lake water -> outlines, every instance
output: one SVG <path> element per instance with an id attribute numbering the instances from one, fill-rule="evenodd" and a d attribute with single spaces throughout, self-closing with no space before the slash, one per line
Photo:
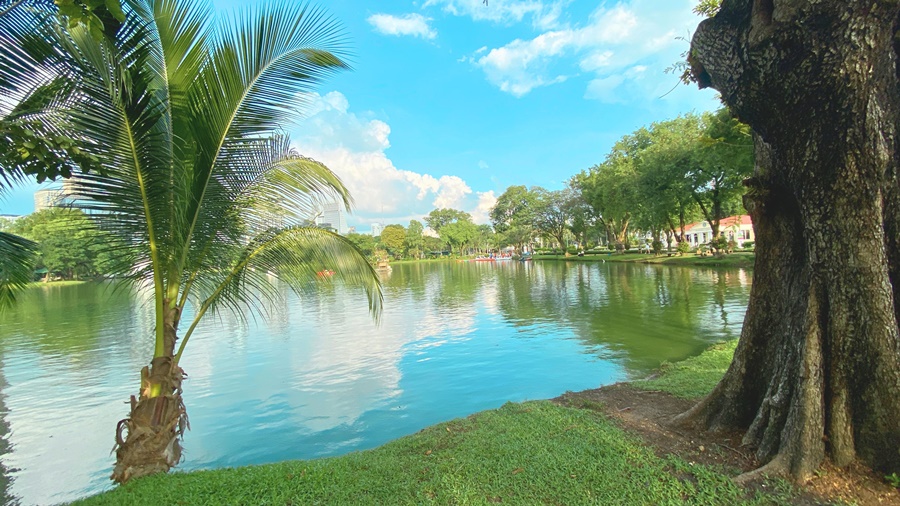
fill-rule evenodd
<path id="1" fill-rule="evenodd" d="M 185 436 L 182 471 L 331 456 L 371 448 L 438 422 L 501 406 L 504 402 L 554 397 L 566 391 L 587 389 L 644 375 L 661 363 L 698 354 L 712 342 L 738 337 L 749 294 L 750 275 L 744 271 L 606 263 L 520 262 L 474 263 L 397 264 L 385 282 L 385 309 L 380 325 L 371 321 L 363 293 L 338 286 L 326 286 L 317 297 L 299 297 L 285 288 L 283 302 L 265 309 L 267 317 L 211 317 L 195 333 L 181 363 L 188 374 L 184 395 L 192 428 Z M 0 317 L 0 481 L 6 500 L 38 505 L 68 501 L 110 488 L 114 426 L 127 414 L 126 400 L 139 389 L 139 369 L 148 362 L 152 349 L 152 306 L 144 296 L 101 284 L 30 289 L 15 310 Z"/>

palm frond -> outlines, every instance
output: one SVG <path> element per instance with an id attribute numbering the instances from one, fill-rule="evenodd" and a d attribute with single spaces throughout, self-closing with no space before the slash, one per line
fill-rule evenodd
<path id="1" fill-rule="evenodd" d="M 312 227 L 291 227 L 282 229 L 269 229 L 258 234 L 232 258 L 229 267 L 199 279 L 195 291 L 198 309 L 193 322 L 185 334 L 177 358 L 181 354 L 197 324 L 207 312 L 225 311 L 239 316 L 253 310 L 262 310 L 264 302 L 277 301 L 281 294 L 273 279 L 283 280 L 298 293 L 303 293 L 320 283 L 329 282 L 334 278 L 345 284 L 362 287 L 368 298 L 369 309 L 376 318 L 380 317 L 383 303 L 383 290 L 377 275 L 363 253 L 345 237 L 323 229 Z M 334 272 L 334 275 L 322 276 L 322 271 Z"/>
<path id="2" fill-rule="evenodd" d="M 24 238 L 0 231 L 0 310 L 10 307 L 15 301 L 17 293 L 31 281 L 33 276 L 35 256 L 38 248 L 37 244 Z"/>
<path id="3" fill-rule="evenodd" d="M 337 271 L 335 278 L 365 288 L 373 314 L 380 312 L 382 298 L 379 280 L 363 255 L 347 240 L 324 230 L 302 227 L 324 201 L 340 200 L 349 209 L 352 200 L 341 180 L 324 165 L 295 153 L 280 126 L 296 118 L 307 94 L 320 79 L 347 66 L 343 59 L 345 48 L 342 30 L 322 11 L 285 1 L 242 13 L 221 29 L 211 22 L 211 10 L 206 3 L 183 0 L 132 0 L 114 39 L 92 37 L 86 29 L 59 24 L 55 19 L 45 18 L 36 38 L 26 29 L 38 16 L 15 18 L 0 38 L 14 42 L 11 50 L 0 46 L 0 89 L 15 99 L 2 115 L 15 112 L 9 119 L 42 118 L 61 137 L 72 138 L 87 155 L 99 161 L 100 171 L 79 172 L 73 184 L 79 203 L 105 231 L 117 238 L 110 248 L 117 262 L 115 274 L 154 286 L 157 315 L 157 346 L 161 339 L 163 302 L 176 300 L 180 310 L 189 299 L 199 305 L 198 317 L 208 311 L 232 310 L 241 313 L 279 295 L 269 272 L 298 289 L 315 285 L 315 273 L 325 269 Z M 66 85 L 60 99 L 48 100 L 55 87 Z M 29 112 L 19 116 L 14 104 Z"/>

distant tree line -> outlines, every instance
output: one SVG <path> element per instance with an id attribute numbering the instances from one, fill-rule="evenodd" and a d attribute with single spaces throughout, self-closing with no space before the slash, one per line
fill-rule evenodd
<path id="1" fill-rule="evenodd" d="M 725 108 L 712 113 L 688 114 L 640 128 L 618 140 L 602 162 L 571 177 L 563 189 L 552 191 L 536 186 L 515 185 L 507 188 L 490 211 L 491 225 L 476 225 L 468 212 L 452 209 L 435 209 L 424 218 L 425 223 L 438 237 L 424 236 L 421 222 L 412 219 L 408 227 L 396 224 L 386 226 L 378 238 L 354 233 L 349 236 L 370 258 L 420 258 L 429 252 L 444 251 L 460 254 L 478 254 L 513 246 L 517 251 L 532 250 L 537 245 L 586 249 L 603 245 L 621 252 L 631 248 L 637 240 L 659 251 L 679 246 L 681 252 L 688 248 L 685 226 L 697 221 L 708 221 L 712 230 L 711 249 L 726 249 L 725 240 L 720 237 L 722 219 L 742 213 L 743 181 L 752 171 L 754 161 L 750 129 L 731 116 Z"/>
<path id="2" fill-rule="evenodd" d="M 33 213 L 3 226 L 5 232 L 11 233 L 31 240 L 38 244 L 38 251 L 34 262 L 35 276 L 50 280 L 56 278 L 71 280 L 97 277 L 109 273 L 110 251 L 111 240 L 108 234 L 98 228 L 95 222 L 89 219 L 81 210 L 65 208 L 50 208 Z"/>
<path id="3" fill-rule="evenodd" d="M 542 237 L 563 247 L 570 240 L 583 248 L 604 244 L 622 250 L 629 248 L 634 238 L 648 238 L 658 246 L 685 242 L 684 226 L 701 219 L 709 222 L 714 238 L 719 236 L 721 219 L 742 213 L 743 180 L 751 173 L 753 166 L 752 141 L 748 127 L 735 119 L 724 108 L 713 113 L 689 114 L 641 128 L 617 141 L 604 161 L 570 178 L 563 190 L 549 191 L 539 187 L 511 186 L 499 198 L 490 215 L 501 244 L 522 248 Z"/>

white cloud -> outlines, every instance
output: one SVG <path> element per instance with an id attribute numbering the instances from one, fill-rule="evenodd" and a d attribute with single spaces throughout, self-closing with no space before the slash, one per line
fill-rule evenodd
<path id="1" fill-rule="evenodd" d="M 616 94 L 616 89 L 624 82 L 625 78 L 621 75 L 611 75 L 611 76 L 595 79 L 590 82 L 585 92 L 585 98 L 600 100 L 607 103 L 623 102 Z"/>
<path id="2" fill-rule="evenodd" d="M 497 197 L 492 189 L 491 191 L 477 193 L 478 199 L 478 203 L 475 209 L 471 212 L 474 222 L 480 224 L 485 224 L 490 222 L 490 210 L 496 205 Z"/>
<path id="3" fill-rule="evenodd" d="M 546 2 L 540 0 L 490 0 L 489 4 L 485 7 L 483 0 L 428 0 L 424 3 L 423 8 L 435 6 L 455 16 L 466 16 L 478 21 L 486 21 L 505 24 L 510 24 L 520 22 L 526 18 L 530 19 L 533 26 L 539 29 L 547 29 L 555 27 L 559 22 L 564 1 Z"/>
<path id="4" fill-rule="evenodd" d="M 428 39 L 433 39 L 437 36 L 437 32 L 429 25 L 431 19 L 415 13 L 398 16 L 378 13 L 370 16 L 367 20 L 375 29 L 378 33 L 397 36 L 406 35 Z"/>
<path id="5" fill-rule="evenodd" d="M 309 94 L 309 110 L 312 114 L 293 130 L 294 143 L 299 152 L 322 162 L 342 178 L 355 200 L 355 216 L 349 221 L 357 223 L 407 223 L 411 219 L 420 219 L 434 208 L 448 207 L 475 213 L 482 204 L 482 193 L 474 194 L 467 182 L 455 175 L 436 175 L 397 168 L 385 152 L 390 146 L 390 127 L 386 122 L 372 117 L 371 113 L 359 114 L 350 111 L 347 98 L 337 91 L 323 95 Z"/>
<path id="6" fill-rule="evenodd" d="M 585 93 L 585 97 L 612 102 L 624 101 L 619 91 L 642 80 L 644 93 L 656 93 L 659 84 L 665 77 L 662 70 L 679 59 L 683 47 L 676 41 L 680 29 L 686 34 L 697 25 L 697 16 L 691 12 L 691 0 L 682 0 L 663 3 L 652 0 L 631 0 L 608 8 L 602 5 L 592 13 L 587 23 L 579 27 L 567 27 L 546 31 L 530 39 L 516 39 L 503 46 L 491 49 L 485 54 L 480 50 L 466 60 L 482 68 L 488 80 L 503 91 L 521 97 L 535 89 L 563 81 L 580 71 L 594 74 Z M 657 79 L 647 79 L 644 72 L 649 67 L 659 69 Z M 577 61 L 577 69 L 571 64 Z"/>

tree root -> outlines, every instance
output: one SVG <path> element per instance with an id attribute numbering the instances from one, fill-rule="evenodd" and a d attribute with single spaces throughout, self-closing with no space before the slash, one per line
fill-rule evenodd
<path id="1" fill-rule="evenodd" d="M 756 469 L 738 475 L 732 480 L 737 484 L 743 486 L 760 481 L 773 476 L 788 476 L 789 472 L 789 460 L 784 453 L 778 455 L 766 464 Z"/>

